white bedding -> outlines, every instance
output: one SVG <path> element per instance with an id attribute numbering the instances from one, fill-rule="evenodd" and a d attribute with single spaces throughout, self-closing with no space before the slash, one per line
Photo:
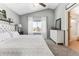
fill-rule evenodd
<path id="1" fill-rule="evenodd" d="M 0 42 L 0 55 L 11 55 L 16 56 L 14 55 L 18 56 L 18 55 L 22 56 L 26 55 L 27 56 L 53 56 L 53 54 L 48 47 L 44 39 L 41 35 L 22 35 L 16 38 L 8 39 L 4 41 Z"/>

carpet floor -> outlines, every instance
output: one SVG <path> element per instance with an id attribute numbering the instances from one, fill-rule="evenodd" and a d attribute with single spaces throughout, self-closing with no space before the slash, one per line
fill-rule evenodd
<path id="1" fill-rule="evenodd" d="M 55 56 L 79 56 L 79 53 L 75 51 L 73 51 L 73 50 L 62 45 L 58 45 L 54 43 L 51 39 L 46 39 L 46 42 L 49 48 Z"/>

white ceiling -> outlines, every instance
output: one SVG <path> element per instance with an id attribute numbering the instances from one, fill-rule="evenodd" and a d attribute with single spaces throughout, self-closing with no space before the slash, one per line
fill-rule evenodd
<path id="1" fill-rule="evenodd" d="M 55 9 L 58 5 L 58 3 L 43 3 L 46 4 L 46 7 L 43 7 L 40 5 L 35 6 L 34 3 L 14 3 L 12 4 L 5 4 L 6 6 L 19 15 L 22 15 L 33 12 L 38 11 L 49 8 L 51 9 Z"/>

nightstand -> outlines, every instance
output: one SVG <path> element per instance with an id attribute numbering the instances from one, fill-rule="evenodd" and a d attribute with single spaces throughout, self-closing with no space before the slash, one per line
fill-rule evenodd
<path id="1" fill-rule="evenodd" d="M 22 30 L 21 32 L 18 33 L 21 35 L 23 35 L 24 34 Z"/>

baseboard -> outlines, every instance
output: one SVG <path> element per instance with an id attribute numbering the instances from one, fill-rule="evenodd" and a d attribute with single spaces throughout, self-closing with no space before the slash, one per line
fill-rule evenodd
<path id="1" fill-rule="evenodd" d="M 56 43 L 59 45 L 63 45 L 63 43 Z"/>
<path id="2" fill-rule="evenodd" d="M 61 45 L 65 45 L 62 43 L 57 43 L 53 40 L 50 38 L 48 39 L 52 40 L 55 44 Z"/>
<path id="3" fill-rule="evenodd" d="M 56 45 L 56 42 L 50 38 L 48 39 L 52 40 Z"/>

